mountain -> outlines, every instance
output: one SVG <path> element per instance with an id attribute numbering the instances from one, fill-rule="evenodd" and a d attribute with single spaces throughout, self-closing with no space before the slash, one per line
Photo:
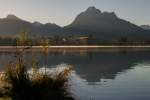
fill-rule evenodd
<path id="1" fill-rule="evenodd" d="M 36 22 L 32 23 L 21 19 L 17 17 L 14 15 L 11 14 L 9 15 L 5 18 L 1 18 L 0 21 L 0 35 L 13 36 L 21 32 L 21 31 L 25 31 L 24 30 L 29 32 L 30 33 L 38 35 L 46 36 L 53 35 L 60 35 L 61 32 L 63 34 L 64 33 L 63 29 L 59 26 L 55 24 L 49 23 L 45 24 L 39 23 L 41 22 Z"/>
<path id="2" fill-rule="evenodd" d="M 150 39 L 150 34 L 146 31 L 140 27 L 136 25 L 124 20 L 119 18 L 114 12 L 102 12 L 98 9 L 94 7 L 89 7 L 87 10 L 79 14 L 75 19 L 70 25 L 64 27 L 65 29 L 70 31 L 71 32 L 73 31 L 77 33 L 75 34 L 92 34 L 93 36 L 94 37 L 100 40 L 107 40 L 116 41 L 123 37 L 127 38 L 129 40 L 134 40 L 139 41 L 143 40 Z"/>
<path id="3" fill-rule="evenodd" d="M 150 25 L 141 25 L 141 29 L 142 28 L 146 30 L 150 30 Z"/>
<path id="4" fill-rule="evenodd" d="M 96 44 L 97 43 L 105 41 L 109 41 L 114 42 L 118 41 L 122 39 L 132 41 L 145 41 L 150 40 L 150 31 L 148 30 L 146 30 L 130 22 L 122 19 L 117 16 L 114 12 L 103 12 L 98 9 L 94 7 L 89 7 L 88 9 L 78 15 L 75 19 L 70 25 L 63 27 L 61 27 L 53 23 L 49 23 L 43 24 L 37 21 L 33 22 L 29 22 L 17 17 L 16 16 L 11 14 L 9 15 L 5 18 L 1 18 L 0 21 L 0 35 L 9 35 L 14 36 L 22 31 L 27 31 L 31 34 L 43 36 L 52 36 L 56 35 L 63 36 L 69 35 L 79 36 L 84 35 L 92 36 L 93 42 L 94 40 Z"/>
<path id="5" fill-rule="evenodd" d="M 10 14 L 5 18 L 12 20 L 21 20 L 21 19 L 12 14 Z"/>

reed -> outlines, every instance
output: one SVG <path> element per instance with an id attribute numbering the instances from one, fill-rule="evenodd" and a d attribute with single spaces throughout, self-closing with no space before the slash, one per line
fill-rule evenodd
<path id="1" fill-rule="evenodd" d="M 59 72 L 54 72 L 50 75 L 45 73 L 40 73 L 40 71 L 38 67 L 38 64 L 36 63 L 31 64 L 32 69 L 33 69 L 32 73 L 29 73 L 27 69 L 26 63 L 24 61 L 21 56 L 20 56 L 15 63 L 12 62 L 7 65 L 5 71 L 4 70 L 5 76 L 3 82 L 7 83 L 8 85 L 4 87 L 3 88 L 5 92 L 6 93 L 1 95 L 4 96 L 4 95 L 9 97 L 13 99 L 11 100 L 72 100 L 74 99 L 70 96 L 69 89 L 69 85 L 68 83 L 69 77 L 72 71 L 72 67 L 69 66 L 69 65 L 61 71 Z"/>

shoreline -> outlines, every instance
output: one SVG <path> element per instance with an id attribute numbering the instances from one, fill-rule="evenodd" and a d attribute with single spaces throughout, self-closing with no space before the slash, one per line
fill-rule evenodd
<path id="1" fill-rule="evenodd" d="M 87 45 L 83 46 L 77 46 L 73 45 L 75 46 L 71 45 L 73 46 L 0 46 L 0 52 L 16 52 L 17 49 L 22 51 L 23 50 L 24 50 L 28 52 L 29 51 L 40 52 L 44 50 L 44 51 L 47 50 L 50 52 L 61 52 L 65 53 L 68 52 L 72 53 L 77 52 L 82 52 L 95 51 L 110 52 L 130 51 L 150 51 L 150 45 L 148 46 L 149 45 L 145 46 L 110 46 L 112 45 L 108 46 L 100 46 L 96 45 L 86 46 Z"/>
<path id="2" fill-rule="evenodd" d="M 58 48 L 88 48 L 86 49 L 91 48 L 150 48 L 150 45 L 146 45 L 144 46 L 145 45 L 141 45 L 135 46 L 137 45 L 133 46 L 131 45 L 127 46 L 123 45 L 125 46 L 113 45 L 115 46 L 109 45 L 105 46 L 95 45 L 87 46 L 89 45 L 78 46 L 74 45 L 66 46 L 68 45 L 62 46 L 56 45 L 58 46 L 0 46 L 0 49 L 17 49 L 15 48 L 20 49 L 36 49 L 49 48 L 50 49 L 51 48 L 55 48 L 53 49 Z"/>

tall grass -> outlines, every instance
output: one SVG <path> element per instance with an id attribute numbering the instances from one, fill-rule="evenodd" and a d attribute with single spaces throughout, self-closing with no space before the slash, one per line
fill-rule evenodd
<path id="1" fill-rule="evenodd" d="M 32 59 L 33 61 L 31 64 L 27 63 L 25 63 L 25 61 L 23 58 L 23 54 L 26 48 L 22 49 L 16 48 L 16 61 L 11 62 L 7 65 L 5 70 L 4 73 L 4 78 L 0 80 L 1 83 L 2 81 L 5 85 L 1 88 L 0 86 L 0 97 L 4 96 L 5 97 L 9 97 L 13 100 L 72 100 L 74 99 L 70 96 L 69 89 L 68 80 L 70 75 L 72 71 L 72 67 L 68 66 L 66 66 L 66 68 L 58 73 L 57 72 L 50 75 L 46 73 L 47 63 L 47 59 L 46 60 L 45 64 L 45 73 L 40 73 L 40 71 L 37 60 L 36 59 Z M 28 44 L 28 42 L 29 38 L 27 33 L 26 32 L 22 32 L 24 33 L 21 33 L 18 39 L 17 44 L 19 46 L 23 45 L 24 46 Z M 45 55 L 45 57 L 47 58 L 48 51 L 48 40 L 44 40 L 40 42 L 43 47 L 43 52 Z M 32 72 L 33 73 L 29 73 L 27 69 L 27 66 L 33 69 Z"/>
<path id="2" fill-rule="evenodd" d="M 8 85 L 4 87 L 5 91 L 6 91 L 5 94 L 6 95 L 12 98 L 12 100 L 72 100 L 74 99 L 70 96 L 69 89 L 68 80 L 70 75 L 72 71 L 72 67 L 69 66 L 67 67 L 63 70 L 58 73 L 57 73 L 50 75 L 49 75 L 45 73 L 40 73 L 40 71 L 36 62 L 34 62 L 31 66 L 33 70 L 32 74 L 31 72 L 30 74 L 26 68 L 27 68 L 27 64 L 26 64 L 21 56 L 19 56 L 16 62 L 12 62 L 8 64 L 4 72 L 5 72 L 5 76 L 3 81 L 8 84 Z"/>

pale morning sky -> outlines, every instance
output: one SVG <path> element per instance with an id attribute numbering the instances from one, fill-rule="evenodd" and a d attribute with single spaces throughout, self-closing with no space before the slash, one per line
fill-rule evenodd
<path id="1" fill-rule="evenodd" d="M 4 18 L 5 17 L 9 14 L 14 14 L 19 17 L 25 20 L 30 21 L 38 21 L 42 23 L 46 23 L 48 22 L 55 23 L 59 25 L 64 26 L 70 24 L 78 14 L 86 9 L 90 6 L 94 6 L 101 10 L 102 11 L 107 11 L 111 12 L 113 11 L 120 17 L 138 25 L 146 24 L 150 24 L 150 5 L 150 0 L 0 0 L 0 18 Z"/>

